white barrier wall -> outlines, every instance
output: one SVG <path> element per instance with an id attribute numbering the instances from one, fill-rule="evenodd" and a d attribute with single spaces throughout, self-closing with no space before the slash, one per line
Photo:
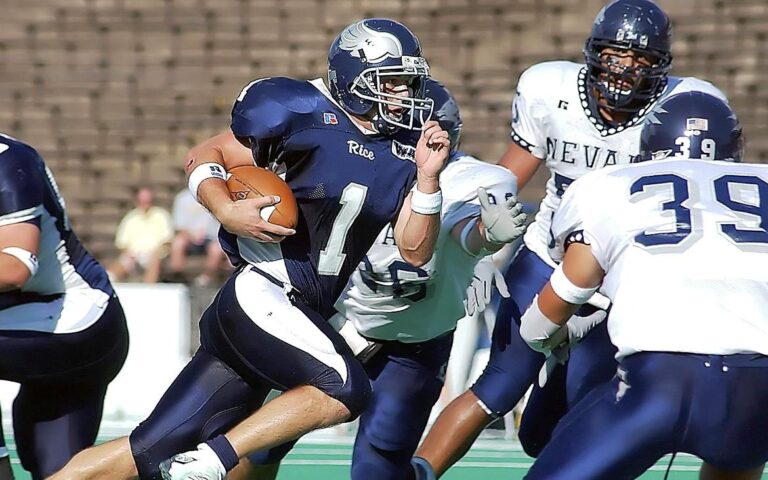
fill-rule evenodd
<path id="1" fill-rule="evenodd" d="M 189 292 L 184 284 L 116 284 L 115 288 L 125 311 L 130 335 L 130 346 L 128 356 L 122 370 L 109 386 L 105 403 L 104 422 L 115 421 L 134 425 L 147 416 L 170 384 L 189 359 L 190 327 L 190 311 Z M 0 400 L 6 421 L 11 420 L 10 409 L 18 388 L 17 384 L 1 381 L 0 386 Z"/>

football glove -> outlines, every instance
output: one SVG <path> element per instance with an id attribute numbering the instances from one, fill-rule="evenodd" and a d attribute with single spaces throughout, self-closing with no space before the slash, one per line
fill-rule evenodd
<path id="1" fill-rule="evenodd" d="M 224 480 L 227 474 L 226 469 L 217 455 L 205 442 L 198 445 L 196 450 L 178 454 L 160 463 L 160 470 L 163 480 Z"/>
<path id="2" fill-rule="evenodd" d="M 548 353 L 546 353 L 546 360 L 539 373 L 538 382 L 539 386 L 543 388 L 552 372 L 558 364 L 565 364 L 569 358 L 571 345 L 575 344 L 582 340 L 588 333 L 593 328 L 606 319 L 608 313 L 606 310 L 598 309 L 588 304 L 584 304 L 556 334 L 546 341 L 548 349 Z"/>
<path id="3" fill-rule="evenodd" d="M 522 236 L 526 229 L 526 225 L 527 215 L 522 212 L 523 206 L 514 196 L 509 198 L 500 204 L 494 204 L 490 202 L 488 194 L 484 188 L 480 187 L 478 190 L 478 197 L 481 207 L 481 218 L 485 231 L 485 239 L 489 242 L 499 244 L 503 244 L 512 242 Z"/>
<path id="4" fill-rule="evenodd" d="M 474 271 L 472 281 L 466 292 L 465 309 L 468 316 L 472 316 L 476 313 L 483 312 L 491 300 L 494 284 L 502 297 L 509 298 L 510 295 L 504 277 L 495 265 L 491 256 L 487 256 L 479 261 L 476 265 Z"/>

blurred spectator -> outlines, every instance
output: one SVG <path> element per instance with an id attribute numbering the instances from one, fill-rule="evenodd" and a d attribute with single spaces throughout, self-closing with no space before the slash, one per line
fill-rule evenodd
<path id="1" fill-rule="evenodd" d="M 161 261 L 168 253 L 168 247 L 173 235 L 171 217 L 168 211 L 161 207 L 153 206 L 153 194 L 148 188 L 141 188 L 136 195 L 135 201 L 136 207 L 125 215 L 118 226 L 115 243 L 120 252 L 118 260 L 110 266 L 109 271 L 114 280 L 119 281 L 126 277 L 143 271 L 143 282 L 148 283 L 156 283 L 159 278 Z"/>
<path id="2" fill-rule="evenodd" d="M 170 267 L 175 277 L 181 275 L 186 267 L 188 255 L 205 255 L 204 271 L 195 280 L 196 285 L 204 287 L 209 287 L 227 258 L 218 241 L 218 235 L 219 223 L 207 210 L 198 203 L 189 190 L 185 188 L 176 195 L 173 206 L 173 224 L 176 232 L 171 245 Z"/>

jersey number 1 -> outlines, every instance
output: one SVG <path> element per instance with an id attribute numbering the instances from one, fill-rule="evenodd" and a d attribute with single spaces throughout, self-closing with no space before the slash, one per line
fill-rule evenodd
<path id="1" fill-rule="evenodd" d="M 340 201 L 341 209 L 334 220 L 327 244 L 319 254 L 318 267 L 318 274 L 334 276 L 339 274 L 343 265 L 346 255 L 343 251 L 347 234 L 353 223 L 360 213 L 367 194 L 367 186 L 351 183 L 343 189 Z"/>

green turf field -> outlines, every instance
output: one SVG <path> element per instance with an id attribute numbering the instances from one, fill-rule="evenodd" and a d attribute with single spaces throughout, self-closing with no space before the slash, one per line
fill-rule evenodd
<path id="1" fill-rule="evenodd" d="M 324 435 L 302 440 L 284 461 L 278 480 L 345 480 L 349 478 L 349 470 L 351 455 L 351 438 L 337 437 Z M 519 444 L 500 439 L 479 441 L 466 457 L 444 476 L 443 480 L 521 480 L 533 461 L 520 450 Z M 672 480 L 694 480 L 698 478 L 699 461 L 691 456 L 683 455 L 676 458 L 668 478 Z M 664 459 L 640 478 L 644 480 L 663 480 L 669 460 Z M 9 445 L 17 480 L 27 480 L 31 477 L 19 466 L 12 441 Z M 768 474 L 762 477 L 768 480 Z"/>

